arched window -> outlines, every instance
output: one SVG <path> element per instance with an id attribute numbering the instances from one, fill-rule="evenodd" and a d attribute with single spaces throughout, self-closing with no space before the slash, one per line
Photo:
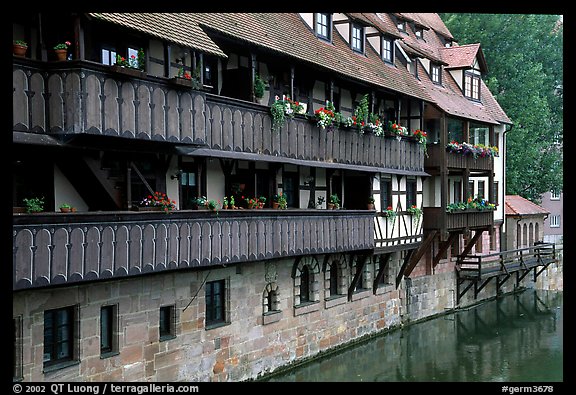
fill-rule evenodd
<path id="1" fill-rule="evenodd" d="M 330 296 L 333 296 L 338 294 L 340 275 L 337 261 L 333 261 L 330 265 Z"/>
<path id="2" fill-rule="evenodd" d="M 528 238 L 528 228 L 526 222 L 523 226 L 523 241 L 522 245 L 523 247 L 527 246 Z"/>
<path id="3" fill-rule="evenodd" d="M 302 268 L 300 276 L 300 303 L 310 302 L 310 271 L 308 266 L 307 265 Z"/>
<path id="4" fill-rule="evenodd" d="M 279 311 L 279 296 L 278 287 L 276 283 L 268 283 L 265 288 L 263 295 L 263 313 L 267 313 Z"/>
<path id="5" fill-rule="evenodd" d="M 534 232 L 533 225 L 531 222 L 529 225 L 529 242 L 528 246 L 532 246 L 534 243 Z"/>
<path id="6" fill-rule="evenodd" d="M 539 224 L 537 223 L 536 222 L 535 227 L 534 236 L 536 241 L 544 241 L 540 238 L 539 229 Z"/>
<path id="7" fill-rule="evenodd" d="M 516 246 L 517 249 L 521 248 L 522 235 L 521 234 L 521 225 L 517 223 Z"/>

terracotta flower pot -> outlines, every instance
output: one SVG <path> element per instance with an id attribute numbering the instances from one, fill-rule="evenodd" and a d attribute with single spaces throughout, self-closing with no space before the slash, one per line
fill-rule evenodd
<path id="1" fill-rule="evenodd" d="M 13 53 L 14 55 L 23 57 L 26 55 L 27 49 L 29 47 L 17 44 L 13 44 Z"/>
<path id="2" fill-rule="evenodd" d="M 65 61 L 67 58 L 67 49 L 57 49 L 59 50 L 55 50 L 55 53 L 58 61 Z"/>

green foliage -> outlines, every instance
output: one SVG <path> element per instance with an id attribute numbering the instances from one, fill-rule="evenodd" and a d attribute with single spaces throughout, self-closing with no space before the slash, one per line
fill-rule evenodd
<path id="1" fill-rule="evenodd" d="M 254 91 L 255 97 L 259 99 L 263 97 L 265 91 L 266 85 L 265 83 L 258 74 L 256 74 L 254 82 Z"/>
<path id="2" fill-rule="evenodd" d="M 538 203 L 541 194 L 552 189 L 563 189 L 563 156 L 562 152 L 563 132 L 563 30 L 558 15 L 504 14 L 457 14 L 447 13 L 440 16 L 459 44 L 480 43 L 489 69 L 484 81 L 500 105 L 514 124 L 507 135 L 506 168 L 506 194 L 517 194 Z"/>
<path id="3" fill-rule="evenodd" d="M 35 197 L 36 198 L 27 198 L 23 199 L 24 204 L 25 202 L 27 212 L 30 213 L 40 212 L 44 211 L 44 197 L 39 198 Z"/>

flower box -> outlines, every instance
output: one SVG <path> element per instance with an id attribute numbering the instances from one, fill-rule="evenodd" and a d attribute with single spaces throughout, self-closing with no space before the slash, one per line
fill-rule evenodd
<path id="1" fill-rule="evenodd" d="M 181 77 L 174 77 L 169 81 L 173 84 L 185 87 L 192 88 L 193 88 L 193 81 L 190 79 L 185 78 Z"/>
<path id="2" fill-rule="evenodd" d="M 163 211 L 165 210 L 161 207 L 157 206 L 151 206 L 143 207 L 135 206 L 134 209 L 135 211 L 150 212 L 156 212 Z"/>
<path id="3" fill-rule="evenodd" d="M 111 70 L 116 73 L 138 78 L 142 78 L 146 76 L 146 74 L 143 70 L 133 68 L 116 65 L 112 65 Z"/>

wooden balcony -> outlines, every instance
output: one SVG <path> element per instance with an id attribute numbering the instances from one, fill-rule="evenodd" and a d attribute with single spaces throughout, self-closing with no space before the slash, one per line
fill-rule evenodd
<path id="1" fill-rule="evenodd" d="M 425 207 L 423 215 L 423 226 L 425 230 L 440 230 L 443 219 L 440 216 L 444 216 L 447 231 L 454 231 L 468 229 L 472 230 L 476 229 L 492 227 L 494 224 L 494 211 L 487 210 L 487 211 L 470 210 L 460 211 L 452 213 L 448 213 L 444 211 L 439 207 Z"/>
<path id="2" fill-rule="evenodd" d="M 481 157 L 475 158 L 471 155 L 465 155 L 447 152 L 446 151 L 447 167 L 453 169 L 463 169 L 467 168 L 472 171 L 493 171 L 493 157 Z M 447 149 L 439 144 L 428 144 L 427 147 L 428 156 L 424 160 L 424 164 L 425 168 L 440 168 L 442 164 L 441 150 Z"/>
<path id="3" fill-rule="evenodd" d="M 82 134 L 114 136 L 171 143 L 179 146 L 179 152 L 183 154 L 267 160 L 330 167 L 347 167 L 370 171 L 384 171 L 403 174 L 424 173 L 424 154 L 421 146 L 413 140 L 378 137 L 371 134 L 360 134 L 351 129 L 321 130 L 311 121 L 300 115 L 288 121 L 279 132 L 272 131 L 269 107 L 244 101 L 210 94 L 172 83 L 170 79 L 143 75 L 137 76 L 115 73 L 111 67 L 88 61 L 51 62 L 47 63 L 24 59 L 13 59 L 13 130 L 20 132 L 75 135 Z"/>
<path id="4" fill-rule="evenodd" d="M 13 290 L 116 278 L 155 272 L 262 260 L 275 258 L 371 249 L 374 247 L 374 212 L 365 210 L 222 210 L 217 214 L 209 211 L 183 210 L 166 214 L 162 212 L 121 212 L 61 214 L 57 213 L 17 214 L 13 216 Z"/>

